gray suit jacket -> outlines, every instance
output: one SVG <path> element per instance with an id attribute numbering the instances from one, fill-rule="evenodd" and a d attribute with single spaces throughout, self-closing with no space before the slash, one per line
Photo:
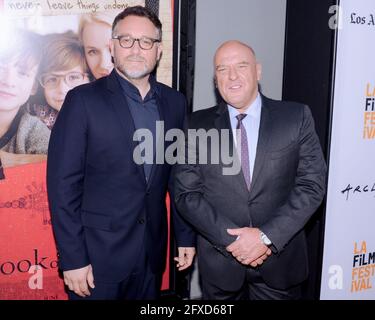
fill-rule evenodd
<path id="1" fill-rule="evenodd" d="M 252 226 L 260 228 L 273 242 L 273 254 L 258 268 L 266 284 L 277 289 L 284 289 L 300 283 L 308 277 L 308 267 L 306 243 L 303 228 L 320 204 L 325 194 L 326 166 L 319 141 L 314 128 L 313 118 L 308 107 L 299 103 L 275 101 L 262 96 L 262 106 L 259 136 L 253 175 L 250 190 L 247 189 L 242 171 L 235 175 L 222 175 L 223 164 L 181 164 L 174 167 L 175 201 L 180 212 L 187 221 L 193 225 L 198 232 L 198 260 L 201 276 L 224 290 L 237 290 L 244 282 L 246 267 L 236 261 L 224 248 L 236 239 L 227 233 L 226 229 Z M 229 114 L 225 102 L 215 107 L 193 113 L 189 118 L 186 129 L 230 129 Z M 229 139 L 233 144 L 233 136 Z M 210 143 L 208 149 L 210 154 Z"/>

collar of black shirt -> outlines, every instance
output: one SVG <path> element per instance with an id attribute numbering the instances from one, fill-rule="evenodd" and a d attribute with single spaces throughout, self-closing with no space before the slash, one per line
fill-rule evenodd
<path id="1" fill-rule="evenodd" d="M 143 100 L 140 94 L 138 89 L 131 83 L 116 72 L 116 74 L 125 95 L 130 98 L 136 101 L 142 102 L 146 102 L 151 99 L 153 99 L 155 94 L 160 94 L 160 88 L 157 81 L 156 80 L 155 76 L 151 74 L 149 78 L 150 88 L 149 92 L 148 92 Z"/>

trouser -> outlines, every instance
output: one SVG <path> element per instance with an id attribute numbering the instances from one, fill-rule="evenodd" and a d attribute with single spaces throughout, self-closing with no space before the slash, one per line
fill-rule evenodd
<path id="1" fill-rule="evenodd" d="M 162 276 L 161 274 L 154 274 L 150 267 L 144 248 L 140 253 L 136 264 L 131 273 L 123 280 L 117 283 L 112 283 L 104 281 L 100 279 L 94 279 L 95 288 L 93 289 L 89 288 L 91 295 L 87 297 L 83 298 L 70 291 L 68 292 L 70 300 L 154 300 L 159 298 Z"/>
<path id="2" fill-rule="evenodd" d="M 281 290 L 269 287 L 263 280 L 259 271 L 253 268 L 248 268 L 246 272 L 246 277 L 243 285 L 240 290 L 234 291 L 226 291 L 219 288 L 213 283 L 209 282 L 204 279 L 201 279 L 202 289 L 202 295 L 204 300 L 297 300 L 301 299 L 301 287 L 300 285 L 289 288 L 285 290 Z"/>

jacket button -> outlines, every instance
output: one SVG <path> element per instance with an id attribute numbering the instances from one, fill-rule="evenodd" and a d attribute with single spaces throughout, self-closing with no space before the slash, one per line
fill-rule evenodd
<path id="1" fill-rule="evenodd" d="M 139 224 L 144 224 L 145 220 L 144 218 L 140 218 L 138 221 Z"/>

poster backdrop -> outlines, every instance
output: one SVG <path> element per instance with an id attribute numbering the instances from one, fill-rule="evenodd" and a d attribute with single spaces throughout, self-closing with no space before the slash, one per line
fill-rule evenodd
<path id="1" fill-rule="evenodd" d="M 50 133 L 67 92 L 74 87 L 108 75 L 114 69 L 109 51 L 109 40 L 111 36 L 111 27 L 114 17 L 128 6 L 137 5 L 147 6 L 158 14 L 163 26 L 163 56 L 157 72 L 158 80 L 168 85 L 172 83 L 172 41 L 173 1 L 168 0 L 0 0 L 0 157 L 2 168 L 0 165 L 0 299 L 67 299 L 62 279 L 58 272 L 56 251 L 51 224 L 46 191 L 46 158 Z M 163 279 L 162 289 L 169 289 L 169 257 Z"/>
<path id="2" fill-rule="evenodd" d="M 324 247 L 324 255 L 321 288 L 321 299 L 375 299 L 375 172 L 374 168 L 375 154 L 375 66 L 374 62 L 375 42 L 375 0 L 341 0 L 340 5 L 340 14 L 338 36 L 334 93 L 333 118 L 331 137 L 329 172 Z"/>

